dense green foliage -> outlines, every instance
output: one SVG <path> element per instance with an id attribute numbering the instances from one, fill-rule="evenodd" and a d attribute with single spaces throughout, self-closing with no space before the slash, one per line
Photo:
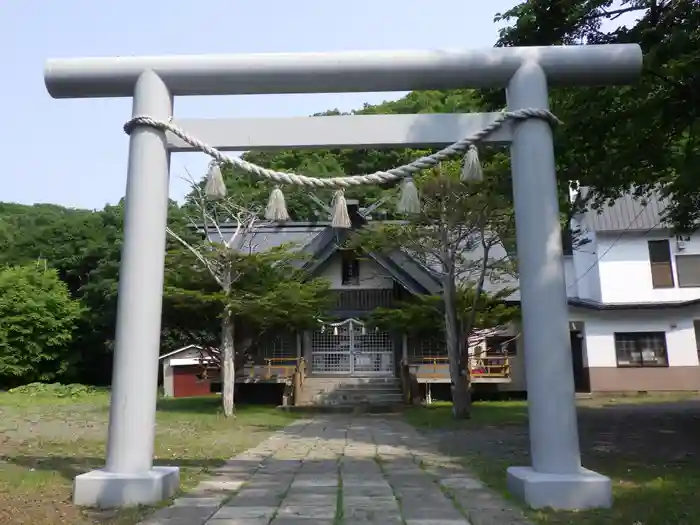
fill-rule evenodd
<path id="1" fill-rule="evenodd" d="M 432 295 L 408 302 L 400 303 L 398 308 L 378 308 L 374 310 L 370 318 L 370 325 L 389 330 L 395 330 L 413 335 L 435 337 L 440 336 L 444 337 L 444 303 L 442 297 L 438 295 Z M 477 317 L 474 322 L 474 328 L 493 328 L 506 325 L 519 318 L 519 309 L 516 305 L 508 304 L 503 300 L 514 290 L 510 289 L 505 289 L 495 294 L 482 294 L 477 302 Z M 466 325 L 474 299 L 474 290 L 463 286 L 458 289 L 457 300 L 457 309 L 459 322 Z"/>
<path id="2" fill-rule="evenodd" d="M 71 353 L 67 351 L 72 342 L 75 325 L 81 313 L 81 305 L 70 297 L 66 284 L 60 280 L 55 269 L 45 269 L 40 260 L 36 265 L 6 267 L 0 271 L 0 384 L 11 385 L 27 381 L 50 381 L 65 375 L 74 364 Z"/>
<path id="3" fill-rule="evenodd" d="M 559 174 L 597 190 L 594 201 L 598 204 L 629 190 L 631 186 L 642 196 L 658 185 L 671 198 L 670 221 L 681 229 L 694 230 L 700 218 L 700 187 L 696 174 L 700 151 L 700 2 L 696 0 L 527 0 L 504 13 L 498 18 L 512 24 L 501 31 L 498 46 L 522 46 L 564 44 L 639 43 L 644 53 L 644 68 L 641 81 L 630 86 L 614 86 L 552 90 L 551 109 L 565 122 L 556 133 L 556 148 Z M 489 93 L 485 101 L 492 107 L 500 107 L 504 102 L 502 93 Z"/>
<path id="4" fill-rule="evenodd" d="M 73 366 L 61 371 L 59 379 L 104 385 L 109 383 L 111 376 L 112 342 L 114 336 L 119 263 L 123 232 L 123 204 L 108 206 L 99 211 L 70 209 L 48 204 L 29 206 L 0 202 L 0 266 L 29 264 L 39 260 L 55 270 L 72 298 L 78 300 L 82 308 L 66 358 Z M 176 224 L 184 220 L 178 206 L 173 203 L 170 210 L 170 222 Z M 167 338 L 163 345 L 169 348 Z M 164 326 L 167 335 L 167 321 Z"/>

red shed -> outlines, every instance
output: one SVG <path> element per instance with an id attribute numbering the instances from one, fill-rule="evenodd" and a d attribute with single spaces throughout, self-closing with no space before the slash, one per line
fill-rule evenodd
<path id="1" fill-rule="evenodd" d="M 190 397 L 207 395 L 211 393 L 211 377 L 203 377 L 202 373 L 203 369 L 202 365 L 213 360 L 203 352 L 201 347 L 194 345 L 189 345 L 159 357 L 163 368 L 163 387 L 165 397 Z"/>

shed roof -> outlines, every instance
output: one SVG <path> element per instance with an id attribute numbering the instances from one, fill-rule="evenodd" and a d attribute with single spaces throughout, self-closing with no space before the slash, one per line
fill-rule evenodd
<path id="1" fill-rule="evenodd" d="M 202 348 L 201 347 L 197 345 L 192 344 L 180 348 L 171 352 L 159 356 L 159 360 L 160 360 L 177 355 L 186 351 L 194 348 L 195 349 L 201 350 Z"/>

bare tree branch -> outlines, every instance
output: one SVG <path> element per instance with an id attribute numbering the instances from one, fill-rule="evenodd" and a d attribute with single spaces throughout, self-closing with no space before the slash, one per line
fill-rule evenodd
<path id="1" fill-rule="evenodd" d="M 180 243 L 184 247 L 194 255 L 204 266 L 215 281 L 222 287 L 224 286 L 223 282 L 210 261 L 191 245 L 181 237 L 168 227 L 166 227 L 166 232 Z"/>

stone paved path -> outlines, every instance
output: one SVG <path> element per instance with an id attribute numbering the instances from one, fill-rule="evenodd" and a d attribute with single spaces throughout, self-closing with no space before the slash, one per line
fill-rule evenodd
<path id="1" fill-rule="evenodd" d="M 298 421 L 278 432 L 256 447 L 236 456 L 193 491 L 179 498 L 169 507 L 159 510 L 140 525 L 395 525 L 529 525 L 520 512 L 484 487 L 449 458 L 435 452 L 435 444 L 396 417 L 375 417 L 325 416 L 310 420 Z"/>

